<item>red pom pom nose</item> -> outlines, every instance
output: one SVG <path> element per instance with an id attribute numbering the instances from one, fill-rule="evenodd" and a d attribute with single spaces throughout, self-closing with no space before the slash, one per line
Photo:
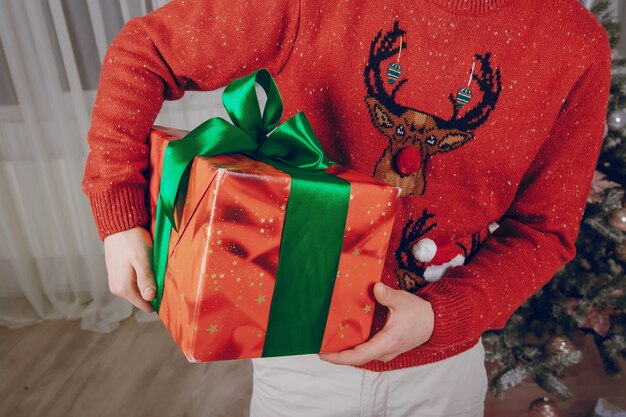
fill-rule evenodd
<path id="1" fill-rule="evenodd" d="M 396 154 L 395 159 L 395 163 L 396 169 L 400 174 L 405 175 L 409 175 L 417 172 L 420 166 L 421 160 L 421 154 L 418 148 L 413 146 L 409 146 L 402 149 Z"/>

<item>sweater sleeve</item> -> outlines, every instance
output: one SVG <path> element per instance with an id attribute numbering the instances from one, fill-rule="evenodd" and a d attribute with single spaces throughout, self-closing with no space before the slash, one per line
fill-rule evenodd
<path id="1" fill-rule="evenodd" d="M 145 173 L 149 165 L 148 134 L 165 100 L 178 100 L 186 90 L 212 90 L 226 85 L 234 79 L 263 67 L 275 76 L 279 73 L 291 53 L 299 25 L 300 8 L 299 0 L 274 0 L 270 2 L 239 0 L 175 0 L 145 16 L 129 20 L 110 45 L 104 59 L 87 139 L 89 148 L 82 184 L 82 188 L 89 198 L 100 239 L 117 232 L 148 224 L 149 218 L 146 200 L 147 179 Z"/>
<path id="2" fill-rule="evenodd" d="M 435 316 L 434 332 L 425 347 L 442 348 L 474 340 L 487 330 L 503 328 L 511 315 L 521 304 L 550 280 L 558 269 L 573 259 L 576 254 L 576 242 L 589 190 L 603 140 L 610 85 L 611 55 L 606 35 L 606 47 L 597 49 L 601 54 L 586 70 L 571 89 L 548 135 L 523 177 L 513 202 L 499 222 L 500 227 L 488 236 L 474 256 L 467 264 L 451 268 L 439 281 L 427 285 L 417 294 L 431 303 Z"/>

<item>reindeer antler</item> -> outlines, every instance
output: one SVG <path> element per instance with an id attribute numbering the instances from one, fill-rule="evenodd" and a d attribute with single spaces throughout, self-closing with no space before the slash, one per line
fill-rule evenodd
<path id="1" fill-rule="evenodd" d="M 396 250 L 395 253 L 396 260 L 399 266 L 405 268 L 408 266 L 407 260 L 411 255 L 411 249 L 410 245 L 418 239 L 423 236 L 435 227 L 436 227 L 437 223 L 433 223 L 429 226 L 425 226 L 430 218 L 435 217 L 435 213 L 429 213 L 426 207 L 419 218 L 415 219 L 410 219 L 405 225 L 402 232 L 402 236 L 400 244 Z"/>
<path id="2" fill-rule="evenodd" d="M 466 131 L 472 131 L 479 127 L 488 117 L 490 113 L 495 107 L 500 93 L 502 89 L 501 79 L 501 71 L 499 67 L 494 72 L 491 67 L 490 61 L 491 53 L 487 52 L 484 56 L 476 53 L 475 57 L 481 64 L 480 76 L 475 71 L 471 77 L 476 81 L 483 96 L 480 102 L 470 110 L 462 117 L 458 118 L 459 109 L 452 93 L 448 95 L 453 107 L 453 113 L 450 120 L 444 122 L 447 128 L 455 128 Z"/>
<path id="3" fill-rule="evenodd" d="M 382 30 L 378 32 L 371 44 L 370 49 L 369 60 L 365 68 L 364 75 L 368 95 L 376 98 L 382 103 L 391 111 L 397 114 L 402 112 L 403 107 L 395 102 L 395 97 L 400 88 L 409 80 L 405 78 L 400 80 L 392 90 L 390 95 L 386 90 L 384 83 L 380 73 L 381 69 L 381 63 L 399 53 L 400 45 L 394 47 L 397 40 L 407 33 L 398 27 L 400 22 L 396 21 L 392 30 L 383 34 Z M 407 43 L 403 41 L 401 43 L 402 48 L 407 48 Z"/>

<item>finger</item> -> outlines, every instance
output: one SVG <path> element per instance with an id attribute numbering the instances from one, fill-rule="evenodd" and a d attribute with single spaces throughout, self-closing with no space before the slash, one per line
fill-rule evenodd
<path id="1" fill-rule="evenodd" d="M 150 313 L 154 311 L 151 304 L 143 298 L 138 287 L 137 282 L 138 278 L 137 273 L 134 268 L 132 271 L 132 278 L 130 287 L 127 292 L 125 298 L 135 306 L 140 309 L 148 313 Z"/>
<path id="2" fill-rule="evenodd" d="M 340 352 L 324 353 L 319 354 L 320 359 L 336 364 L 357 365 L 379 358 L 389 353 L 393 344 L 393 340 L 389 332 L 383 330 L 377 333 L 368 341 L 359 345 L 352 349 L 345 350 Z"/>
<path id="3" fill-rule="evenodd" d="M 111 293 L 125 299 L 135 306 L 147 312 L 151 312 L 153 310 L 151 305 L 146 301 L 141 298 L 136 283 L 136 274 L 134 269 L 130 263 L 123 263 L 125 265 L 109 272 L 109 286 Z"/>
<path id="4" fill-rule="evenodd" d="M 156 284 L 150 263 L 146 256 L 138 259 L 132 262 L 132 265 L 135 270 L 136 276 L 136 284 L 138 289 L 141 294 L 142 298 L 146 301 L 152 300 L 156 295 Z"/>
<path id="5" fill-rule="evenodd" d="M 401 289 L 395 289 L 386 285 L 382 282 L 377 282 L 374 287 L 374 294 L 378 303 L 379 303 L 387 307 L 391 310 L 399 309 L 403 309 L 407 304 L 412 302 L 415 296 L 415 295 Z"/>

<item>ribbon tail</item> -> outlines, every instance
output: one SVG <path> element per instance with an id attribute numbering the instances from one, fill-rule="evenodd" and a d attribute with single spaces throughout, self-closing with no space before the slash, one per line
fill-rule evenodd
<path id="1" fill-rule="evenodd" d="M 153 271 L 156 282 L 156 295 L 150 302 L 155 312 L 159 312 L 163 294 L 165 274 L 167 266 L 170 236 L 171 235 L 172 225 L 163 212 L 163 208 L 161 204 L 157 204 L 155 216 L 155 224 L 153 254 Z"/>

